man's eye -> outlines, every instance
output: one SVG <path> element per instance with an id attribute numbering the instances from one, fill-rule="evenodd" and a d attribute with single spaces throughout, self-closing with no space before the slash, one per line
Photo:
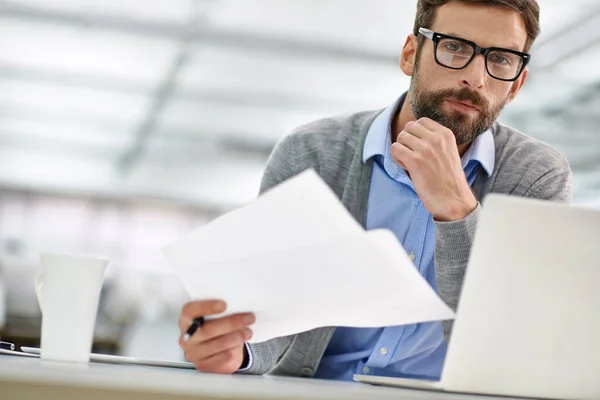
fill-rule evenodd
<path id="1" fill-rule="evenodd" d="M 444 45 L 446 50 L 453 52 L 459 52 L 464 50 L 464 46 L 462 44 L 455 42 L 449 42 Z"/>
<path id="2" fill-rule="evenodd" d="M 495 53 L 490 55 L 490 60 L 492 63 L 504 66 L 508 66 L 512 64 L 511 63 L 509 57 L 506 57 L 500 54 Z"/>

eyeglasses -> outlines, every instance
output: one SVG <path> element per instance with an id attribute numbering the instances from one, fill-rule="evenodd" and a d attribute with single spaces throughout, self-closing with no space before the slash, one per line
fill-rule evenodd
<path id="1" fill-rule="evenodd" d="M 531 58 L 530 54 L 508 49 L 494 47 L 488 48 L 482 48 L 470 41 L 460 38 L 438 33 L 425 28 L 420 28 L 419 33 L 433 41 L 435 58 L 436 63 L 447 68 L 458 70 L 465 68 L 476 56 L 480 54 L 484 56 L 487 73 L 494 78 L 503 81 L 514 81 L 519 77 Z"/>

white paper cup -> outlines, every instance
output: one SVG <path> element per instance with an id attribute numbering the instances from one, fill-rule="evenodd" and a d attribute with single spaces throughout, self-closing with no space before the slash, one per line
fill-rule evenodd
<path id="1" fill-rule="evenodd" d="M 100 293 L 108 260 L 104 258 L 80 255 L 58 254 L 50 254 L 46 253 L 41 255 L 42 268 L 36 276 L 36 292 L 42 313 L 41 352 L 41 359 L 77 362 L 89 362 L 92 346 Z"/>

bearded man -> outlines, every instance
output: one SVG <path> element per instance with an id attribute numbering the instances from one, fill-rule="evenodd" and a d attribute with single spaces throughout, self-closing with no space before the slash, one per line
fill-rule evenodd
<path id="1" fill-rule="evenodd" d="M 411 80 L 410 89 L 385 109 L 328 118 L 302 126 L 280 141 L 271 154 L 261 185 L 261 193 L 308 168 L 314 169 L 335 192 L 354 217 L 367 229 L 388 229 L 395 233 L 419 271 L 449 306 L 456 309 L 483 198 L 490 193 L 500 193 L 567 203 L 571 197 L 571 171 L 565 158 L 549 146 L 497 121 L 503 107 L 517 96 L 528 76 L 529 51 L 539 32 L 539 4 L 534 0 L 419 0 L 413 33 L 406 40 L 400 58 L 400 68 Z M 272 374 L 352 381 L 353 374 L 367 374 L 439 380 L 452 327 L 451 321 L 365 329 L 342 327 L 326 327 L 261 343 L 247 344 L 255 317 L 252 313 L 213 319 L 187 341 L 183 336 L 194 318 L 221 313 L 227 307 L 221 300 L 190 302 L 183 307 L 180 322 L 181 331 L 180 344 L 187 358 L 200 371 L 223 373 Z"/>

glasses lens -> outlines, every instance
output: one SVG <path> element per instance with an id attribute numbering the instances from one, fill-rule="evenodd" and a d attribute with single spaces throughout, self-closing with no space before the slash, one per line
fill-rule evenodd
<path id="1" fill-rule="evenodd" d="M 436 55 L 438 60 L 441 64 L 450 68 L 455 68 L 457 69 L 465 67 L 471 58 L 474 52 L 474 48 L 468 44 L 458 40 L 445 38 L 440 40 L 437 46 L 437 51 Z"/>
<path id="2" fill-rule="evenodd" d="M 511 80 L 516 78 L 523 65 L 523 58 L 519 55 L 510 52 L 492 51 L 487 55 L 487 69 L 491 76 L 500 79 Z"/>

